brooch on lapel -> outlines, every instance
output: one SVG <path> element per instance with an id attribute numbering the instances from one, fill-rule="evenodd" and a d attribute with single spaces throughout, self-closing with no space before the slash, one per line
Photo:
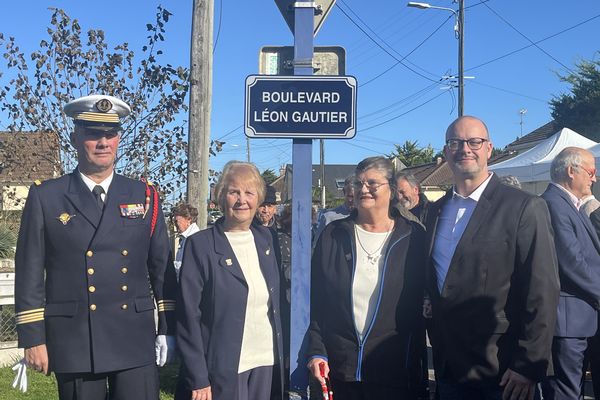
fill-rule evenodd
<path id="1" fill-rule="evenodd" d="M 267 249 L 265 252 L 266 255 L 269 255 L 270 253 L 270 249 Z"/>
<path id="2" fill-rule="evenodd" d="M 351 261 L 352 257 L 353 256 L 349 253 L 345 255 L 345 257 L 347 261 Z"/>
<path id="3" fill-rule="evenodd" d="M 119 207 L 121 216 L 127 218 L 138 218 L 144 216 L 145 212 L 144 205 L 142 204 L 121 204 Z"/>
<path id="4" fill-rule="evenodd" d="M 61 216 L 56 217 L 63 225 L 67 225 L 67 224 L 71 219 L 72 218 L 76 216 L 77 215 L 71 215 L 67 213 L 63 213 L 59 215 Z"/>
<path id="5" fill-rule="evenodd" d="M 232 266 L 232 260 L 230 259 L 226 259 L 225 262 L 227 266 Z"/>

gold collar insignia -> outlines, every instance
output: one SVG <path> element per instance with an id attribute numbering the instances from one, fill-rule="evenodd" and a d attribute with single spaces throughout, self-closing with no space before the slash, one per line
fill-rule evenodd
<path id="1" fill-rule="evenodd" d="M 75 217 L 77 215 L 71 215 L 67 213 L 63 213 L 57 218 L 63 225 L 67 225 L 71 218 Z"/>

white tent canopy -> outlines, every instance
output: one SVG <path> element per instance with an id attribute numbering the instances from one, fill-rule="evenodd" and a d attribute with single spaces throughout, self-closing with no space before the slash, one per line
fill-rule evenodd
<path id="1" fill-rule="evenodd" d="M 600 157 L 600 145 L 567 128 L 563 128 L 558 132 L 527 151 L 512 158 L 489 167 L 493 172 L 500 176 L 511 175 L 517 177 L 521 183 L 548 181 L 550 180 L 550 164 L 557 154 L 565 148 L 573 146 L 591 150 L 592 147 L 596 149 L 595 157 Z"/>

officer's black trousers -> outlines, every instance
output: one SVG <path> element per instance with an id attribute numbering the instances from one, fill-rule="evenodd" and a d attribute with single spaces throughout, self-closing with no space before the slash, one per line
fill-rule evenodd
<path id="1" fill-rule="evenodd" d="M 125 370 L 98 374 L 92 373 L 57 373 L 56 375 L 60 400 L 159 400 L 159 386 L 158 371 L 155 365 L 149 365 Z"/>

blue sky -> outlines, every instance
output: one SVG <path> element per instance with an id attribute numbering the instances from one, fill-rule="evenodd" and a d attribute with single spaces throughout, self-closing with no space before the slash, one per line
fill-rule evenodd
<path id="1" fill-rule="evenodd" d="M 357 133 L 353 140 L 326 140 L 326 163 L 355 163 L 368 156 L 391 153 L 393 144 L 415 139 L 423 146 L 430 144 L 438 151 L 442 147 L 445 128 L 456 116 L 456 92 L 449 91 L 446 84 L 435 83 L 441 76 L 457 74 L 457 43 L 453 30 L 454 21 L 449 11 L 408 9 L 404 0 L 339 0 L 314 41 L 316 45 L 338 45 L 346 48 L 346 72 L 359 80 Z M 465 33 L 465 75 L 475 77 L 465 81 L 465 114 L 478 116 L 488 124 L 494 145 L 502 147 L 520 135 L 520 109 L 526 109 L 522 132 L 526 133 L 551 120 L 548 100 L 569 89 L 556 74 L 565 74 L 581 59 L 598 59 L 600 22 L 600 4 L 597 0 L 547 1 L 490 0 L 481 5 L 481 0 L 466 0 Z M 258 73 L 258 51 L 264 45 L 293 45 L 293 38 L 273 0 L 234 1 L 230 0 L 215 0 L 215 40 L 219 31 L 214 57 L 212 138 L 227 141 L 223 151 L 210 160 L 211 167 L 219 170 L 229 159 L 246 159 L 246 140 L 242 131 L 244 98 L 244 81 L 247 75 Z M 14 37 L 27 55 L 45 38 L 50 14 L 48 7 L 64 8 L 70 16 L 78 19 L 83 30 L 94 28 L 104 29 L 109 43 L 129 42 L 132 49 L 138 52 L 145 41 L 147 23 L 152 21 L 158 2 L 150 0 L 112 1 L 31 1 L 1 2 L 0 9 L 4 17 L 0 32 Z M 168 0 L 160 3 L 173 14 L 167 28 L 164 62 L 188 66 L 192 1 Z M 291 139 L 257 139 L 251 141 L 251 158 L 262 170 L 269 168 L 277 170 L 280 165 L 291 161 Z M 399 65 L 370 83 L 366 83 L 413 50 L 407 60 L 418 75 Z M 484 65 L 480 65 L 528 45 L 555 34 L 559 34 L 538 44 L 545 52 L 533 46 Z M 449 0 L 440 0 L 430 3 L 444 7 L 457 7 Z M 313 162 L 318 163 L 318 142 L 314 142 Z M 354 24 L 360 24 L 385 51 Z"/>

